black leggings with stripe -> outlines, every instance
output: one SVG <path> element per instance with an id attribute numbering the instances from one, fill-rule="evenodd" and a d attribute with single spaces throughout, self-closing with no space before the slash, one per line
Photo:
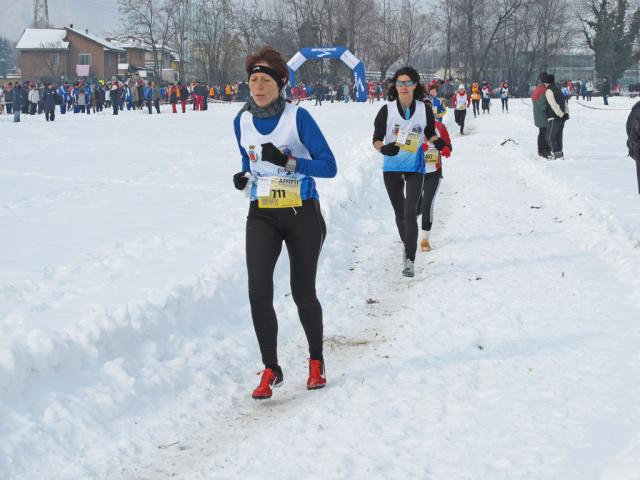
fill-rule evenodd
<path id="1" fill-rule="evenodd" d="M 418 233 L 418 225 L 416 212 L 418 207 L 423 184 L 424 175 L 422 173 L 408 172 L 383 172 L 384 182 L 394 211 L 396 223 L 400 237 L 404 244 L 406 257 L 411 260 L 415 261 Z"/>
<path id="2" fill-rule="evenodd" d="M 274 284 L 273 276 L 277 260 L 281 252 L 283 240 L 289 252 L 291 293 L 309 344 L 310 358 L 322 360 L 323 328 L 322 308 L 316 294 L 315 284 L 318 261 L 323 242 L 326 235 L 326 226 L 317 200 L 304 200 L 302 207 L 278 209 L 259 209 L 257 201 L 251 202 L 246 225 L 246 253 L 249 287 L 249 296 L 253 321 L 264 365 L 271 368 L 278 364 L 277 351 L 277 340 L 278 326 L 276 314 L 273 306 Z"/>

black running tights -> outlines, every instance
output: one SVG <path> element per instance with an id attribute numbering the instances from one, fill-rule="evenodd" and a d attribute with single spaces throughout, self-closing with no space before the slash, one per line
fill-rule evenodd
<path id="1" fill-rule="evenodd" d="M 411 260 L 415 261 L 418 233 L 418 225 L 416 212 L 422 190 L 424 176 L 422 173 L 408 172 L 384 172 L 384 183 L 395 214 L 396 223 L 400 237 L 404 244 L 406 257 Z"/>
<path id="2" fill-rule="evenodd" d="M 322 309 L 316 294 L 315 284 L 318 260 L 326 232 L 326 226 L 320 210 L 319 202 L 313 199 L 304 201 L 302 207 L 279 209 L 260 209 L 255 201 L 251 202 L 246 225 L 246 255 L 249 285 L 249 296 L 253 321 L 264 365 L 270 367 L 277 366 L 277 342 L 278 324 L 273 304 L 274 286 L 274 270 L 284 242 L 288 251 L 290 263 L 290 281 L 292 296 L 308 341 L 310 358 L 322 360 L 323 328 Z"/>
<path id="3" fill-rule="evenodd" d="M 433 222 L 433 214 L 435 199 L 441 180 L 441 171 L 434 171 L 426 174 L 424 178 L 423 194 L 422 199 L 422 230 L 429 231 L 431 230 Z"/>
<path id="4" fill-rule="evenodd" d="M 480 100 L 472 100 L 473 111 L 474 117 L 480 114 L 480 110 L 479 103 L 480 105 Z"/>

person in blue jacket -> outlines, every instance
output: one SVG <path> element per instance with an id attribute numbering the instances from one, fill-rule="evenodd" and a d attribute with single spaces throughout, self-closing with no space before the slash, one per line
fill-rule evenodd
<path id="1" fill-rule="evenodd" d="M 129 84 L 125 83 L 124 86 L 122 100 L 121 100 L 123 107 L 126 101 L 126 105 L 128 111 L 134 108 L 132 92 L 131 93 L 131 88 Z M 123 108 L 120 109 L 123 110 Z"/>
<path id="2" fill-rule="evenodd" d="M 284 89 L 289 77 L 287 64 L 280 53 L 270 47 L 264 47 L 246 59 L 245 66 L 249 79 L 250 99 L 234 119 L 234 128 L 242 160 L 242 170 L 233 176 L 234 186 L 240 190 L 248 189 L 251 199 L 246 225 L 246 257 L 248 272 L 250 305 L 255 330 L 265 368 L 259 386 L 251 393 L 254 399 L 271 398 L 272 388 L 282 384 L 283 374 L 277 358 L 277 338 L 278 324 L 273 305 L 274 269 L 284 242 L 289 253 L 291 290 L 309 345 L 309 375 L 307 381 L 307 390 L 322 388 L 326 384 L 323 353 L 323 326 L 322 309 L 316 294 L 315 282 L 319 256 L 326 234 L 326 226 L 322 215 L 314 177 L 331 178 L 337 174 L 335 158 L 321 131 L 309 113 L 287 101 L 284 95 Z"/>
<path id="3" fill-rule="evenodd" d="M 73 113 L 76 114 L 80 112 L 80 108 L 78 104 L 78 94 L 80 87 L 79 83 L 75 83 L 73 86 L 71 93 L 71 101 L 73 105 Z"/>
<path id="4" fill-rule="evenodd" d="M 148 111 L 150 115 L 152 114 L 153 94 L 153 88 L 150 80 L 144 88 L 143 93 L 144 102 L 145 102 L 148 109 Z"/>
<path id="5" fill-rule="evenodd" d="M 85 96 L 86 113 L 89 115 L 91 113 L 91 109 L 93 93 L 92 89 L 89 83 L 85 83 L 83 87 L 82 86 Z"/>
<path id="6" fill-rule="evenodd" d="M 425 153 L 422 145 L 431 143 L 440 151 L 446 147 L 445 142 L 436 135 L 434 114 L 431 104 L 423 101 L 425 94 L 419 73 L 412 67 L 408 66 L 399 69 L 394 73 L 393 82 L 388 91 L 389 102 L 382 106 L 374 121 L 373 147 L 383 155 L 383 173 L 384 183 L 393 209 L 400 238 L 404 244 L 402 274 L 407 277 L 413 277 L 415 273 L 414 265 L 417 247 L 418 233 L 417 211 L 422 192 L 425 170 Z"/>
<path id="7" fill-rule="evenodd" d="M 68 93 L 66 89 L 66 84 L 63 83 L 57 88 L 58 98 L 60 102 L 60 113 L 62 114 L 66 114 L 66 110 L 67 104 L 69 97 Z"/>
<path id="8" fill-rule="evenodd" d="M 447 111 L 446 107 L 443 102 L 438 96 L 438 92 L 439 84 L 437 80 L 433 80 L 429 86 L 429 94 L 427 98 L 431 103 L 434 117 L 437 122 L 442 122 L 445 115 Z"/>

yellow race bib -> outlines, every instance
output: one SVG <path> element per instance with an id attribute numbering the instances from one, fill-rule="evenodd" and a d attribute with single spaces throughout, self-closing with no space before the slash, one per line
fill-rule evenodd
<path id="1" fill-rule="evenodd" d="M 258 190 L 257 192 L 259 208 L 289 208 L 302 206 L 301 191 L 301 182 L 299 179 L 280 177 L 260 177 L 258 181 Z"/>
<path id="2" fill-rule="evenodd" d="M 397 137 L 396 144 L 400 149 L 406 151 L 416 153 L 420 145 L 420 134 L 415 132 L 400 131 Z"/>
<path id="3" fill-rule="evenodd" d="M 425 160 L 426 164 L 430 164 L 433 165 L 437 164 L 440 158 L 440 152 L 436 149 L 428 149 L 425 153 Z"/>

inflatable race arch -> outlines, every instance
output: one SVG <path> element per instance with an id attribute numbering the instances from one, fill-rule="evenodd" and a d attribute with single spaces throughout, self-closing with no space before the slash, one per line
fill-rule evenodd
<path id="1" fill-rule="evenodd" d="M 353 82 L 357 87 L 357 95 L 356 100 L 362 102 L 366 101 L 367 97 L 365 74 L 365 69 L 363 63 L 345 47 L 337 46 L 334 47 L 303 48 L 290 59 L 288 63 L 289 73 L 289 81 L 292 88 L 295 86 L 295 72 L 308 60 L 314 60 L 327 58 L 332 59 L 340 59 L 353 71 Z"/>

